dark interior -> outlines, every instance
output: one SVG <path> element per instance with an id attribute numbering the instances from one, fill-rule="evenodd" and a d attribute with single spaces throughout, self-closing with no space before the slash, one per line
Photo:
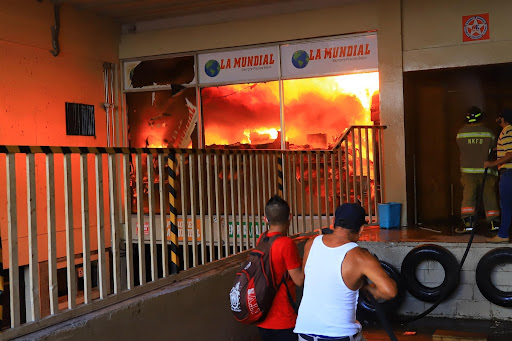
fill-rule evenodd
<path id="1" fill-rule="evenodd" d="M 407 179 L 408 223 L 445 223 L 455 221 L 460 217 L 460 206 L 462 198 L 462 190 L 460 182 L 460 167 L 458 147 L 456 143 L 456 134 L 465 122 L 465 114 L 472 105 L 480 107 L 485 115 L 484 124 L 495 131 L 497 137 L 501 129 L 495 121 L 498 112 L 506 107 L 512 108 L 512 63 L 494 65 L 411 72 L 404 73 L 404 87 Z"/>

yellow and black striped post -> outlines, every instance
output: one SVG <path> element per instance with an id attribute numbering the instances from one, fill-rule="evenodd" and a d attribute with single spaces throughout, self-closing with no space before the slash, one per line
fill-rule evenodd
<path id="1" fill-rule="evenodd" d="M 169 193 L 170 219 L 170 228 L 171 250 L 171 274 L 177 274 L 179 269 L 178 248 L 178 232 L 177 221 L 176 196 L 176 173 L 175 171 L 177 162 L 176 161 L 176 154 L 173 150 L 172 152 L 168 154 L 168 171 Z M 186 216 L 185 219 L 186 222 Z"/>
<path id="2" fill-rule="evenodd" d="M 278 180 L 278 195 L 281 197 L 283 197 L 284 188 L 283 187 L 283 159 L 282 155 L 279 155 L 278 158 L 277 171 L 278 177 L 277 182 Z"/>

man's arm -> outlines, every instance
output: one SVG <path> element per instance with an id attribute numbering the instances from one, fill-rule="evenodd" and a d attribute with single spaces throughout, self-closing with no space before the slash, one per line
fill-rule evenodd
<path id="1" fill-rule="evenodd" d="M 397 295 L 397 286 L 394 280 L 392 280 L 384 270 L 378 260 L 366 250 L 359 249 L 358 260 L 359 266 L 361 267 L 362 275 L 366 276 L 373 284 L 365 284 L 361 289 L 367 291 L 377 299 L 389 300 Z"/>
<path id="2" fill-rule="evenodd" d="M 301 266 L 291 270 L 288 270 L 288 272 L 293 281 L 295 285 L 299 286 L 303 286 L 304 282 L 304 273 L 302 268 Z"/>
<path id="3" fill-rule="evenodd" d="M 508 162 L 512 161 L 512 152 L 507 152 L 504 157 L 499 158 L 495 161 L 488 161 L 484 162 L 484 166 L 485 168 L 494 167 L 501 165 Z"/>

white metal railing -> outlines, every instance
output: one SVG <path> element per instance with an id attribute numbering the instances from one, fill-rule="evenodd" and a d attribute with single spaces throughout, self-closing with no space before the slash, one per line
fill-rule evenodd
<path id="1" fill-rule="evenodd" d="M 333 150 L 292 151 L 288 150 L 169 149 L 46 147 L 0 146 L 0 153 L 5 155 L 5 186 L 0 186 L 0 197 L 6 198 L 6 214 L 8 234 L 2 233 L 3 245 L 8 244 L 8 253 L 3 253 L 8 259 L 10 327 L 14 329 L 28 325 L 33 330 L 60 320 L 63 312 L 78 309 L 85 312 L 106 304 L 108 298 L 129 291 L 138 293 L 155 287 L 146 282 L 157 282 L 173 274 L 237 254 L 254 247 L 258 237 L 266 228 L 263 217 L 265 202 L 272 194 L 280 193 L 289 203 L 292 210 L 291 234 L 309 232 L 330 225 L 335 208 L 342 203 L 359 200 L 367 212 L 370 223 L 378 223 L 377 204 L 382 201 L 382 126 L 354 126 L 345 132 Z M 20 283 L 25 283 L 29 297 L 20 294 Z M 27 314 L 20 316 L 23 304 Z M 36 325 L 43 318 L 47 323 Z"/>

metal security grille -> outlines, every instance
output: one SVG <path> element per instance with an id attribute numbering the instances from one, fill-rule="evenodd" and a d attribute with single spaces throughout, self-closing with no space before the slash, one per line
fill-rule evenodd
<path id="1" fill-rule="evenodd" d="M 95 136 L 95 127 L 94 110 L 94 106 L 90 105 L 74 103 L 70 103 L 66 102 L 65 106 L 66 116 L 66 135 Z"/>

